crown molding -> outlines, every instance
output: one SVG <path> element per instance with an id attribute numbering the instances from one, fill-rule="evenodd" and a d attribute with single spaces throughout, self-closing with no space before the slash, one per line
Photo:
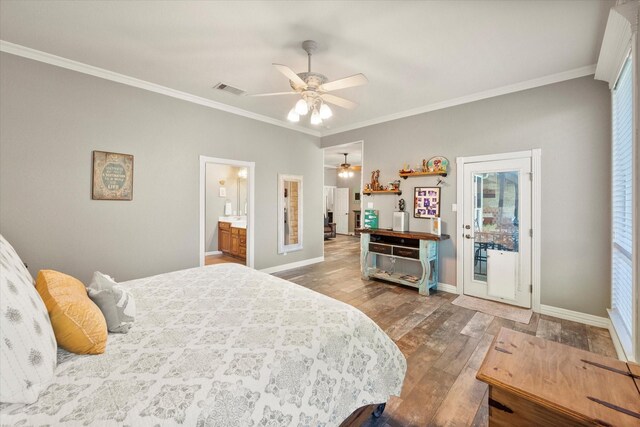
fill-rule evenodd
<path id="1" fill-rule="evenodd" d="M 602 80 L 608 82 L 610 89 L 613 89 L 623 65 L 631 50 L 631 46 L 633 33 L 637 32 L 640 4 L 636 0 L 628 3 L 611 8 L 609 14 L 598 60 L 595 76 L 596 80 Z"/>
<path id="2" fill-rule="evenodd" d="M 277 126 L 318 137 L 328 136 L 373 125 L 447 108 L 489 98 L 525 90 L 594 74 L 596 68 L 595 64 L 551 75 L 493 89 L 384 116 L 329 130 L 319 131 L 291 124 L 287 122 L 198 96 L 104 69 L 6 41 L 0 39 L 0 51 L 82 73 L 171 97 Z"/>
<path id="3" fill-rule="evenodd" d="M 436 103 L 365 121 L 322 132 L 323 137 L 361 128 L 386 122 L 430 112 L 477 101 L 530 89 L 594 74 L 597 65 L 590 65 L 546 76 L 496 88 L 457 98 Z"/>
<path id="4" fill-rule="evenodd" d="M 185 101 L 263 122 L 318 137 L 322 136 L 319 131 L 298 126 L 266 116 L 191 94 L 108 70 L 58 56 L 17 44 L 0 40 L 0 51 L 33 60 L 67 69 L 130 86 L 168 96 Z"/>

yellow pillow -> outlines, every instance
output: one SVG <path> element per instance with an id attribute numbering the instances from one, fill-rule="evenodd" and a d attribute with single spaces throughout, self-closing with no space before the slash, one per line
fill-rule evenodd
<path id="1" fill-rule="evenodd" d="M 41 270 L 38 274 L 36 281 L 36 288 L 45 304 L 50 317 L 56 339 L 60 347 L 77 354 L 99 354 L 105 351 L 107 339 L 107 327 L 105 319 L 99 308 L 89 299 L 85 286 L 78 280 L 65 274 L 51 270 Z"/>

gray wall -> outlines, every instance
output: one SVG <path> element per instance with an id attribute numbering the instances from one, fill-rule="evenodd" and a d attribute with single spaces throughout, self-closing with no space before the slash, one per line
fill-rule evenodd
<path id="1" fill-rule="evenodd" d="M 454 235 L 456 228 L 456 214 L 450 206 L 456 201 L 455 157 L 508 152 L 536 148 L 542 148 L 542 252 L 541 303 L 605 317 L 610 298 L 610 95 L 606 84 L 586 77 L 577 79 L 384 123 L 322 138 L 323 147 L 364 140 L 364 174 L 366 182 L 372 169 L 381 169 L 381 183 L 393 180 L 404 163 L 415 165 L 425 158 L 438 155 L 447 156 L 453 167 L 442 189 L 442 216 L 444 232 Z M 441 250 L 440 282 L 456 285 L 455 238 L 442 243 Z M 370 200 L 380 212 L 380 227 L 391 227 L 391 213 L 397 198 L 390 196 L 374 196 L 363 198 L 363 209 Z M 401 188 L 408 206 L 412 206 L 412 190 L 414 186 L 435 185 L 435 177 L 402 180 Z M 425 222 L 411 217 L 410 229 L 424 232 Z"/>
<path id="2" fill-rule="evenodd" d="M 323 256 L 322 218 L 323 154 L 319 147 L 319 138 L 90 76 L 2 53 L 0 61 L 0 231 L 16 248 L 34 275 L 42 268 L 57 269 L 87 281 L 95 269 L 113 275 L 118 280 L 125 280 L 199 265 L 199 155 L 256 162 L 256 188 L 255 267 L 258 269 Z M 304 175 L 304 249 L 284 256 L 277 255 L 277 173 Z M 135 155 L 133 202 L 91 201 L 91 150 L 120 152 Z"/>
<path id="3" fill-rule="evenodd" d="M 335 168 L 329 168 L 325 167 L 324 170 L 324 185 L 329 186 L 336 186 L 337 173 Z"/>

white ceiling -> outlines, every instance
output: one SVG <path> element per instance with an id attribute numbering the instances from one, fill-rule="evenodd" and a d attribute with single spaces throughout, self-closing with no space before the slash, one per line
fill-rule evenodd
<path id="1" fill-rule="evenodd" d="M 220 81 L 253 93 L 289 91 L 288 80 L 270 65 L 274 62 L 288 65 L 297 72 L 306 71 L 306 55 L 299 45 L 305 39 L 315 40 L 320 44 L 311 68 L 332 80 L 362 72 L 371 81 L 367 86 L 345 89 L 333 93 L 361 103 L 355 111 L 334 108 L 335 115 L 320 130 L 326 134 L 403 112 L 498 88 L 586 67 L 596 62 L 611 1 L 578 0 L 560 1 L 337 1 L 189 2 L 2 0 L 0 4 L 0 39 L 216 101 L 282 121 L 297 98 L 288 96 L 267 98 L 239 97 L 225 93 L 215 93 L 211 87 Z M 299 125 L 317 130 L 303 118 Z"/>
<path id="2" fill-rule="evenodd" d="M 344 153 L 348 153 L 347 162 L 353 166 L 362 166 L 362 142 L 358 142 L 344 145 L 329 147 L 324 149 L 324 163 L 325 167 L 335 168 L 344 162 Z"/>

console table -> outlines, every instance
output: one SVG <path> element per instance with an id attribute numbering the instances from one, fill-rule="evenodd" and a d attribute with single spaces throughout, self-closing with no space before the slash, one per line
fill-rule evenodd
<path id="1" fill-rule="evenodd" d="M 429 295 L 429 291 L 436 288 L 438 283 L 438 246 L 440 241 L 449 239 L 449 235 L 444 234 L 439 236 L 433 234 L 418 232 L 398 232 L 386 229 L 359 229 L 361 236 L 361 271 L 363 279 L 375 278 L 418 288 L 420 295 Z M 377 268 L 377 256 L 390 257 L 395 264 L 395 259 L 404 259 L 419 262 L 422 268 L 422 277 L 413 277 L 401 272 L 388 272 Z"/>

